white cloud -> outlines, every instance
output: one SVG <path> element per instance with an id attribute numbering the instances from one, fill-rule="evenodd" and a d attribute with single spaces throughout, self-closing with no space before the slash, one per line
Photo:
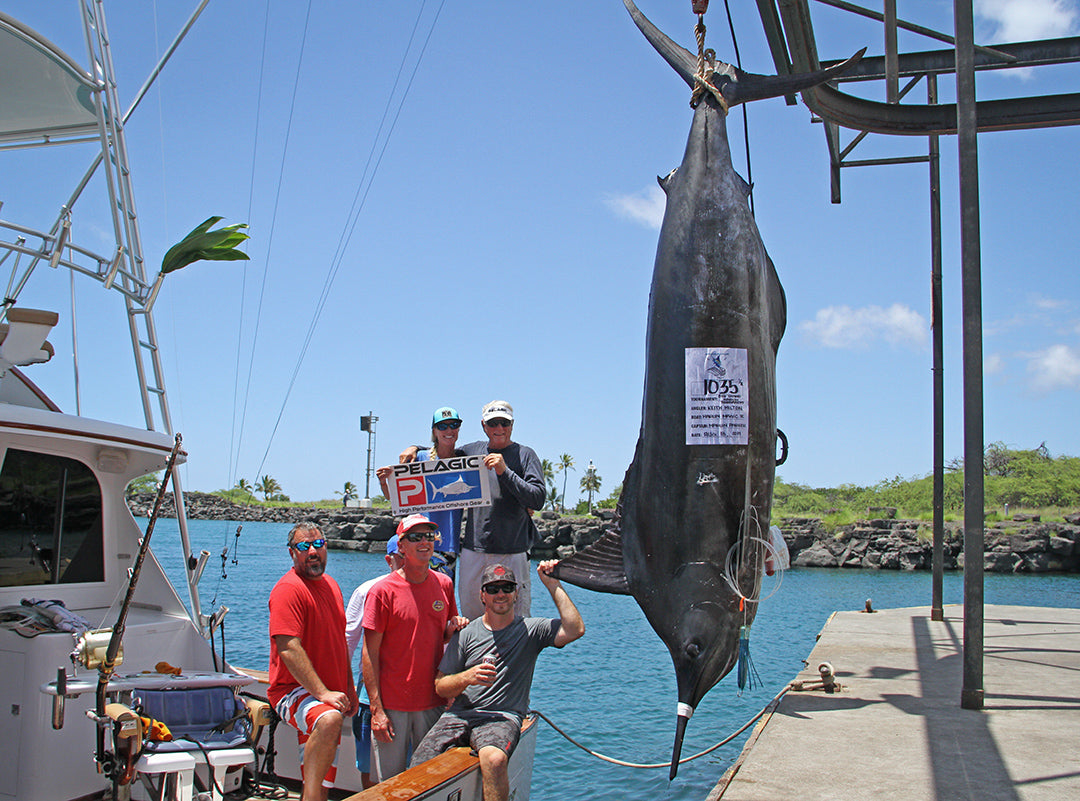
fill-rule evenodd
<path id="1" fill-rule="evenodd" d="M 989 375 L 996 374 L 1002 372 L 1005 366 L 1005 362 L 1002 356 L 998 354 L 994 354 L 984 358 L 984 374 Z"/>
<path id="2" fill-rule="evenodd" d="M 1080 351 L 1062 344 L 1057 344 L 1038 352 L 1027 354 L 1028 362 L 1027 371 L 1033 378 L 1032 388 L 1044 392 L 1065 388 L 1080 388 Z"/>
<path id="3" fill-rule="evenodd" d="M 1060 322 L 1061 312 L 1068 312 L 1074 305 L 1073 301 L 1064 297 L 1054 298 L 1039 294 L 1032 294 L 1027 297 L 1025 304 L 1011 317 L 1003 319 L 985 321 L 983 329 L 985 336 L 990 337 L 1010 333 L 1018 329 L 1033 329 L 1051 330 L 1067 335 L 1073 332 L 1074 321 Z M 1076 332 L 1080 334 L 1080 326 Z"/>
<path id="4" fill-rule="evenodd" d="M 607 205 L 620 216 L 627 218 L 652 229 L 659 230 L 662 222 L 666 204 L 666 196 L 659 186 L 653 186 L 637 193 L 622 195 L 611 195 L 606 199 Z"/>
<path id="5" fill-rule="evenodd" d="M 864 349 L 880 339 L 896 346 L 924 347 L 928 340 L 928 323 L 923 316 L 906 306 L 896 303 L 887 308 L 872 306 L 855 309 L 845 306 L 837 306 L 820 309 L 813 320 L 801 323 L 799 327 L 803 334 L 824 347 L 843 349 Z"/>
<path id="6" fill-rule="evenodd" d="M 1076 33 L 1080 20 L 1076 0 L 976 0 L 975 7 L 977 13 L 995 26 L 987 43 L 1002 42 L 1020 42 L 1067 36 Z"/>
<path id="7" fill-rule="evenodd" d="M 1041 295 L 1032 295 L 1030 299 L 1031 303 L 1036 309 L 1050 311 L 1066 308 L 1071 305 L 1069 301 L 1063 298 L 1051 298 Z"/>

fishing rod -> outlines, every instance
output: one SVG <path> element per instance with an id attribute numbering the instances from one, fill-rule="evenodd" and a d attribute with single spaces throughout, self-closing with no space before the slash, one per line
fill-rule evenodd
<path id="1" fill-rule="evenodd" d="M 172 474 L 182 441 L 181 434 L 177 433 L 165 468 L 165 472 L 157 493 L 144 535 L 140 540 L 139 550 L 130 573 L 126 594 L 108 644 L 105 655 L 99 666 L 99 676 L 96 691 L 96 712 L 99 722 L 106 718 L 106 692 L 108 683 L 117 663 L 117 655 L 120 650 L 128 612 L 132 603 L 141 568 L 148 550 L 150 539 L 160 512 L 167 486 Z M 103 725 L 98 725 L 96 762 L 104 767 L 109 761 L 105 753 L 105 734 Z M 112 765 L 113 770 L 107 770 L 111 775 L 117 766 Z"/>

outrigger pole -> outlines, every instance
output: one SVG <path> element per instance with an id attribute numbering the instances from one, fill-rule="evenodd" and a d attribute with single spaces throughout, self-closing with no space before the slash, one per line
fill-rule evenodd
<path id="1" fill-rule="evenodd" d="M 159 515 L 165 494 L 180 448 L 182 440 L 181 434 L 177 433 L 165 469 L 163 479 L 158 489 L 152 511 L 148 520 L 146 531 L 140 541 L 140 547 L 130 574 L 126 594 L 111 635 L 104 659 L 99 666 L 99 676 L 96 691 L 96 712 L 99 722 L 105 718 L 106 706 L 105 700 L 107 685 L 114 671 L 118 653 L 121 646 L 128 612 L 133 600 L 136 587 L 156 521 Z M 99 723 L 97 737 L 97 764 L 104 766 L 107 760 L 105 750 L 105 730 Z"/>

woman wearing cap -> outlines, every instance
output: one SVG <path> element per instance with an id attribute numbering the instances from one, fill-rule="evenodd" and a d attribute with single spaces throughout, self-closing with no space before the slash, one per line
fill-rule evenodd
<path id="1" fill-rule="evenodd" d="M 429 512 L 426 516 L 437 525 L 442 539 L 436 544 L 438 549 L 433 560 L 432 567 L 455 579 L 455 565 L 460 552 L 460 533 L 462 517 L 462 508 Z M 419 461 L 434 459 L 450 458 L 456 455 L 456 445 L 460 431 L 461 419 L 453 407 L 441 407 L 433 413 L 431 432 L 433 447 L 417 455 Z"/>
<path id="2" fill-rule="evenodd" d="M 460 552 L 460 533 L 462 517 L 462 509 L 451 509 L 425 513 L 438 527 L 441 538 L 432 559 L 431 567 L 455 579 L 455 565 Z M 462 420 L 454 408 L 446 406 L 435 410 L 432 420 L 432 447 L 409 449 L 410 456 L 415 451 L 417 462 L 432 459 L 450 458 L 459 454 L 456 447 Z M 393 469 L 385 466 L 377 471 L 384 495 L 389 496 L 386 481 Z"/>

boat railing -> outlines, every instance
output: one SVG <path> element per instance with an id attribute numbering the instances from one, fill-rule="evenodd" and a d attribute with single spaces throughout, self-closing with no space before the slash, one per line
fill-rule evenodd
<path id="1" fill-rule="evenodd" d="M 123 252 L 119 250 L 111 256 L 101 255 L 64 237 L 55 231 L 45 232 L 9 221 L 0 219 L 0 231 L 5 231 L 0 240 L 0 250 L 8 252 L 0 256 L 0 265 L 14 254 L 13 273 L 17 273 L 23 256 L 30 259 L 12 285 L 16 296 L 29 279 L 36 267 L 43 263 L 55 268 L 65 268 L 97 280 L 107 287 L 115 289 L 139 306 L 145 306 L 154 286 L 124 268 Z"/>

